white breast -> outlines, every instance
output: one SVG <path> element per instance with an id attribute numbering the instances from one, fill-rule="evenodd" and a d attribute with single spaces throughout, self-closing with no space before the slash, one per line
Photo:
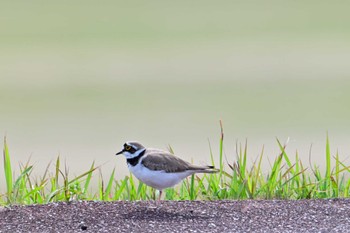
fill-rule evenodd
<path id="1" fill-rule="evenodd" d="M 193 171 L 189 171 L 174 173 L 167 173 L 164 171 L 154 171 L 149 169 L 144 166 L 143 166 L 140 161 L 136 166 L 132 166 L 128 164 L 129 170 L 141 181 L 149 186 L 150 186 L 158 190 L 162 190 L 166 188 L 175 186 L 177 184 L 182 180 L 188 176 L 194 173 Z"/>

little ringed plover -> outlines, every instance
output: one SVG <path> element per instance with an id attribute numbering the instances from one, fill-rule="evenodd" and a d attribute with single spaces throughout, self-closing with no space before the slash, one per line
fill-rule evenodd
<path id="1" fill-rule="evenodd" d="M 130 141 L 124 144 L 122 150 L 115 155 L 123 154 L 126 158 L 129 170 L 141 181 L 147 185 L 152 187 L 160 191 L 159 200 L 161 199 L 162 191 L 163 189 L 175 186 L 186 177 L 195 173 L 214 173 L 219 171 L 212 166 L 201 166 L 193 165 L 175 156 L 169 152 L 159 149 L 147 148 L 138 142 Z"/>

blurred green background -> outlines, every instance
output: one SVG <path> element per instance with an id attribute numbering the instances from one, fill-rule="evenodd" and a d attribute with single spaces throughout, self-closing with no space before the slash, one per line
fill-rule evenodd
<path id="1" fill-rule="evenodd" d="M 309 147 L 313 144 L 313 160 L 319 163 L 324 157 L 326 132 L 329 132 L 333 155 L 338 148 L 342 159 L 348 158 L 350 151 L 349 124 L 350 112 L 350 26 L 349 1 L 327 2 L 323 1 L 157 1 L 62 1 L 58 2 L 36 1 L 25 2 L 3 1 L 0 8 L 0 136 L 7 136 L 14 166 L 30 157 L 38 172 L 59 154 L 66 160 L 71 174 L 77 174 L 88 169 L 93 159 L 98 164 L 104 164 L 102 170 L 108 174 L 113 167 L 117 167 L 117 176 L 122 177 L 128 173 L 124 158 L 113 156 L 126 140 L 137 140 L 150 147 L 166 148 L 169 143 L 181 157 L 199 164 L 210 163 L 208 139 L 211 143 L 215 156 L 218 149 L 219 129 L 219 119 L 223 119 L 225 134 L 225 149 L 228 160 L 233 161 L 236 141 L 243 142 L 248 139 L 251 161 L 259 154 L 264 144 L 267 157 L 272 159 L 278 154 L 277 137 L 283 141 L 290 138 L 287 150 L 292 156 L 297 148 L 300 156 L 308 161 Z"/>

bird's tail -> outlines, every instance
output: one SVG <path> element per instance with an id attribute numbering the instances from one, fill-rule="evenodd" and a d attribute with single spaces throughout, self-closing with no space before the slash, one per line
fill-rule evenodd
<path id="1" fill-rule="evenodd" d="M 205 167 L 200 166 L 202 167 L 197 167 L 194 169 L 195 173 L 215 173 L 219 172 L 219 169 L 217 169 L 213 166 L 203 166 Z"/>

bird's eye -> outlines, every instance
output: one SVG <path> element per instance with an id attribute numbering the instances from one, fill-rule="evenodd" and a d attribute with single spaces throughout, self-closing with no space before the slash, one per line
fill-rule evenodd
<path id="1" fill-rule="evenodd" d="M 131 146 L 127 146 L 129 145 L 125 146 L 125 150 L 129 151 L 131 148 Z"/>

